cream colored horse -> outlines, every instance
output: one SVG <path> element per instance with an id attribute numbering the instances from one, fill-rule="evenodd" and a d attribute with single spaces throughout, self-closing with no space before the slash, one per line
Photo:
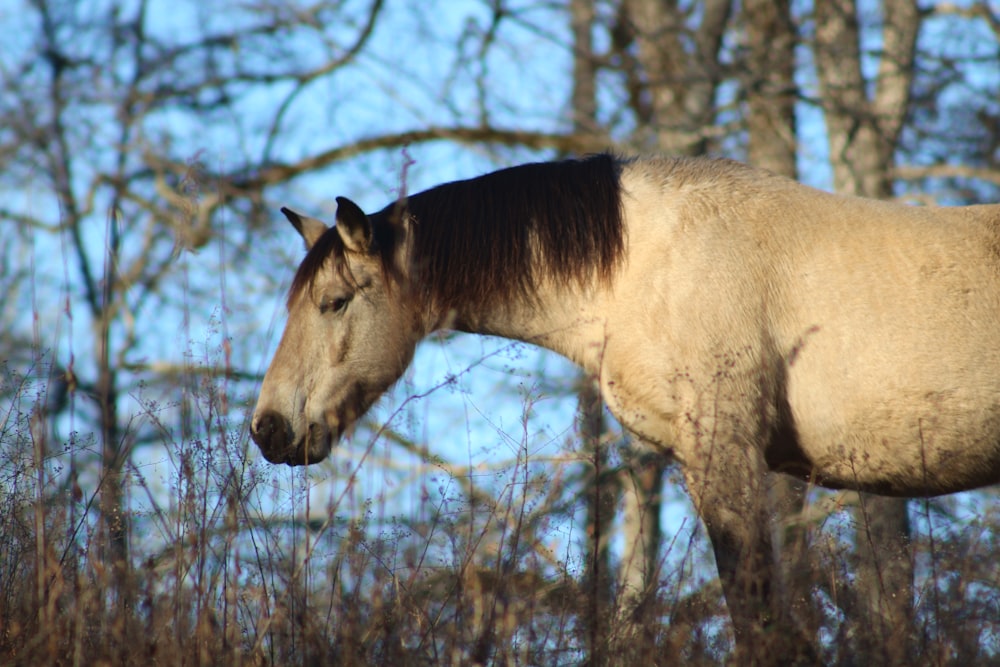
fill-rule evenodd
<path id="1" fill-rule="evenodd" d="M 772 557 L 764 507 L 763 473 L 770 469 L 797 475 L 819 485 L 900 496 L 945 494 L 1000 482 L 1000 205 L 947 208 L 917 207 L 832 195 L 730 161 L 701 159 L 621 160 L 603 154 L 579 161 L 526 165 L 434 188 L 369 216 L 341 197 L 334 228 L 284 209 L 309 249 L 288 296 L 288 325 L 262 385 L 251 433 L 267 460 L 296 465 L 321 461 L 342 433 L 404 372 L 420 339 L 443 327 L 528 341 L 561 353 L 598 379 L 609 408 L 632 434 L 672 452 L 683 468 L 689 491 L 711 537 L 742 660 L 781 661 L 767 640 L 784 617 L 771 592 Z"/>

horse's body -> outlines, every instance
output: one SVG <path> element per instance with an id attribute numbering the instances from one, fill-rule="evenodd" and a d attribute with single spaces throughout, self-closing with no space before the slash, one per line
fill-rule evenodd
<path id="1" fill-rule="evenodd" d="M 287 329 L 263 385 L 251 429 L 267 459 L 292 464 L 312 463 L 325 457 L 335 439 L 406 369 L 418 340 L 437 328 L 451 328 L 529 341 L 562 353 L 596 377 L 611 412 L 636 436 L 671 451 L 682 465 L 691 495 L 712 540 L 739 644 L 752 655 L 755 631 L 770 621 L 770 549 L 761 483 L 766 469 L 793 473 L 820 485 L 902 496 L 945 494 L 1000 482 L 1000 205 L 953 208 L 917 207 L 832 195 L 730 161 L 693 159 L 620 161 L 598 155 L 585 161 L 524 166 L 421 193 L 369 217 L 347 200 L 340 200 L 335 228 L 286 212 L 311 249 L 292 286 Z"/>

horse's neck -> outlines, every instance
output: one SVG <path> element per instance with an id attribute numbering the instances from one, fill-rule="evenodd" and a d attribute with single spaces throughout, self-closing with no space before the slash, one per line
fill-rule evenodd
<path id="1" fill-rule="evenodd" d="M 517 301 L 492 309 L 468 308 L 464 313 L 457 313 L 447 327 L 466 332 L 497 336 L 522 341 L 552 350 L 570 359 L 589 372 L 596 374 L 600 366 L 601 346 L 606 337 L 606 319 L 597 315 L 595 304 L 602 300 L 595 294 L 566 289 L 555 291 L 543 289 L 536 304 Z"/>

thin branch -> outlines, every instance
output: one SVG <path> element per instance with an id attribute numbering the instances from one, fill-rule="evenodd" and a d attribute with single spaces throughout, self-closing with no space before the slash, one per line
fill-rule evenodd
<path id="1" fill-rule="evenodd" d="M 264 376 L 260 373 L 256 373 L 218 366 L 202 366 L 162 361 L 155 361 L 151 362 L 122 362 L 119 368 L 135 373 L 149 373 L 157 375 L 164 379 L 180 377 L 186 377 L 194 375 L 214 378 L 219 377 L 257 382 L 261 382 Z"/>
<path id="2" fill-rule="evenodd" d="M 892 171 L 892 178 L 903 180 L 917 180 L 929 178 L 961 178 L 977 180 L 984 182 L 1000 185 L 1000 172 L 994 168 L 977 167 L 962 165 L 936 164 L 938 165 L 917 166 L 913 165 L 895 167 Z"/>
<path id="3" fill-rule="evenodd" d="M 517 146 L 539 150 L 549 149 L 567 153 L 585 153 L 607 149 L 608 145 L 596 145 L 589 137 L 573 134 L 563 134 L 482 127 L 432 127 L 423 129 L 359 139 L 354 142 L 327 150 L 294 163 L 274 164 L 263 168 L 252 176 L 221 176 L 217 179 L 238 191 L 257 190 L 267 186 L 285 182 L 303 173 L 324 168 L 342 160 L 373 151 L 398 148 L 414 144 L 436 141 L 451 141 L 467 144 L 478 144 L 487 143 L 508 146 Z M 157 166 L 170 169 L 177 169 L 183 166 L 164 162 Z"/>
<path id="4" fill-rule="evenodd" d="M 274 143 L 278 135 L 282 120 L 293 102 L 306 88 L 308 84 L 318 79 L 321 75 L 337 69 L 354 59 L 368 42 L 374 30 L 377 18 L 383 6 L 383 0 L 375 0 L 370 8 L 365 24 L 360 31 L 355 41 L 341 56 L 312 72 L 306 73 L 299 78 L 298 84 L 286 97 L 279 106 L 267 134 L 263 156 L 265 162 L 269 161 Z"/>

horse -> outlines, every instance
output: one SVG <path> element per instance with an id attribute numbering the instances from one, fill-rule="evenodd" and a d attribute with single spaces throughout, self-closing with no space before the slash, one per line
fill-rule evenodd
<path id="1" fill-rule="evenodd" d="M 741 662 L 781 662 L 760 643 L 784 621 L 772 581 L 776 572 L 767 523 L 764 477 L 768 470 L 791 474 L 817 485 L 901 497 L 928 497 L 1000 483 L 1000 204 L 956 207 L 916 206 L 831 194 L 738 162 L 705 158 L 629 158 L 601 153 L 580 159 L 516 166 L 409 195 L 368 216 L 351 200 L 338 196 L 335 225 L 282 208 L 308 248 L 288 291 L 286 328 L 262 383 L 250 433 L 266 460 L 295 466 L 320 462 L 342 435 L 407 368 L 421 339 L 442 328 L 498 336 L 546 347 L 572 360 L 597 380 L 607 406 L 630 435 L 670 454 L 681 466 L 689 494 L 711 540 Z"/>

